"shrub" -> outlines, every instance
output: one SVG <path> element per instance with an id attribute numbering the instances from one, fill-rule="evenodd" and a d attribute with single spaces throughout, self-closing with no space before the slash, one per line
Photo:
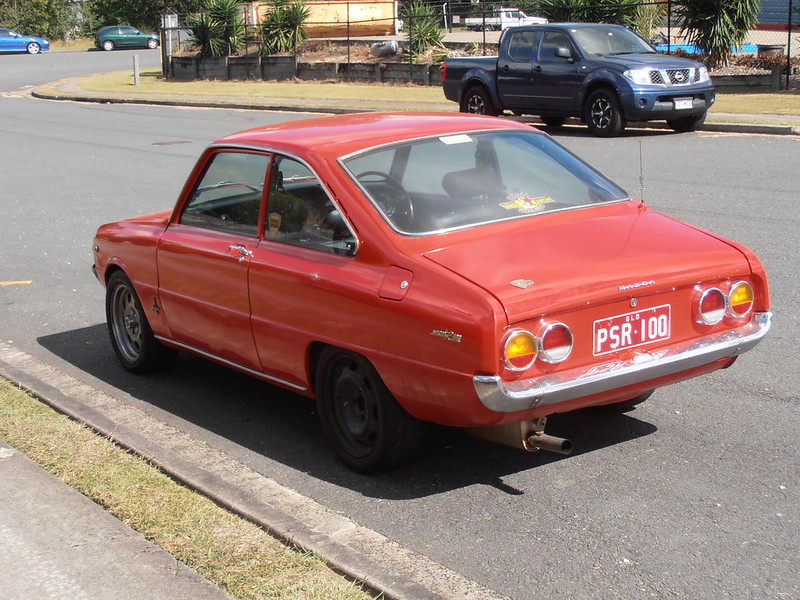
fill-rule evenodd
<path id="1" fill-rule="evenodd" d="M 260 26 L 261 38 L 261 54 L 268 54 L 291 51 L 295 50 L 308 36 L 307 31 L 304 25 L 308 18 L 310 10 L 302 0 L 291 1 L 287 0 L 271 0 L 270 5 L 270 12 L 268 17 Z"/>

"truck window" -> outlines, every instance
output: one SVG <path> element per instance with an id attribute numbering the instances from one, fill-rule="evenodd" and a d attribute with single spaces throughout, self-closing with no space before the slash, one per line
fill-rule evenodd
<path id="1" fill-rule="evenodd" d="M 543 36 L 540 51 L 540 60 L 558 60 L 563 62 L 565 59 L 556 56 L 556 49 L 560 47 L 568 48 L 572 53 L 574 57 L 575 53 L 568 37 L 563 32 L 550 31 L 546 31 Z"/>
<path id="2" fill-rule="evenodd" d="M 526 61 L 530 59 L 534 45 L 535 31 L 517 31 L 513 33 L 509 42 L 508 53 L 510 60 Z"/>

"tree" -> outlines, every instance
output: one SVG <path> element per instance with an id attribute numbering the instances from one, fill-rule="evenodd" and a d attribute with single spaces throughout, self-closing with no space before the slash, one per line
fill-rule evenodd
<path id="1" fill-rule="evenodd" d="M 26 35 L 32 35 L 49 39 L 63 39 L 76 29 L 78 25 L 80 10 L 69 3 L 62 0 L 0 0 L 0 24 L 16 30 Z"/>
<path id="2" fill-rule="evenodd" d="M 89 11 L 94 18 L 98 26 L 124 24 L 147 30 L 156 30 L 161 26 L 161 14 L 176 13 L 180 14 L 193 13 L 201 10 L 203 0 L 93 0 L 89 3 Z"/>
<path id="3" fill-rule="evenodd" d="M 750 28 L 756 22 L 761 4 L 760 0 L 676 0 L 676 13 L 683 21 L 681 30 L 685 35 L 687 42 L 695 45 L 708 54 L 707 64 L 711 68 L 726 64 L 733 48 L 743 44 Z"/>

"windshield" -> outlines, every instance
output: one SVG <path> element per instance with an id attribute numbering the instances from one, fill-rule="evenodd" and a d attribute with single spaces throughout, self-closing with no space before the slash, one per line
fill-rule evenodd
<path id="1" fill-rule="evenodd" d="M 506 130 L 488 132 L 468 133 L 413 140 L 365 151 L 344 159 L 342 163 L 391 226 L 402 233 L 420 235 L 585 206 L 626 199 L 626 193 L 545 135 L 533 131 Z"/>
<path id="2" fill-rule="evenodd" d="M 628 29 L 621 27 L 599 25 L 591 27 L 579 27 L 571 29 L 571 32 L 586 56 L 598 56 L 643 53 L 656 53 L 655 49 L 643 39 Z"/>

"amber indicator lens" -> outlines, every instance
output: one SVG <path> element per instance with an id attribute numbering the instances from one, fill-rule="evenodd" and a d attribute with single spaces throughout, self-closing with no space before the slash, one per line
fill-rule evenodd
<path id="1" fill-rule="evenodd" d="M 746 316 L 751 310 L 753 306 L 754 294 L 752 287 L 749 283 L 742 281 L 734 284 L 731 288 L 729 295 L 729 306 L 731 315 L 738 318 Z"/>
<path id="2" fill-rule="evenodd" d="M 535 360 L 537 355 L 537 342 L 535 337 L 530 333 L 524 330 L 520 330 L 512 333 L 508 338 L 505 345 L 504 353 L 507 366 L 513 370 L 520 371 L 529 368 Z"/>
<path id="3" fill-rule="evenodd" d="M 546 361 L 552 363 L 556 363 L 561 362 L 567 358 L 571 352 L 573 345 L 573 336 L 571 331 L 568 326 L 562 323 L 557 323 L 548 326 L 541 335 L 541 358 Z"/>
<path id="4" fill-rule="evenodd" d="M 724 316 L 727 304 L 727 300 L 723 292 L 715 287 L 704 291 L 699 302 L 699 311 L 702 322 L 708 325 L 713 325 L 719 323 Z"/>

